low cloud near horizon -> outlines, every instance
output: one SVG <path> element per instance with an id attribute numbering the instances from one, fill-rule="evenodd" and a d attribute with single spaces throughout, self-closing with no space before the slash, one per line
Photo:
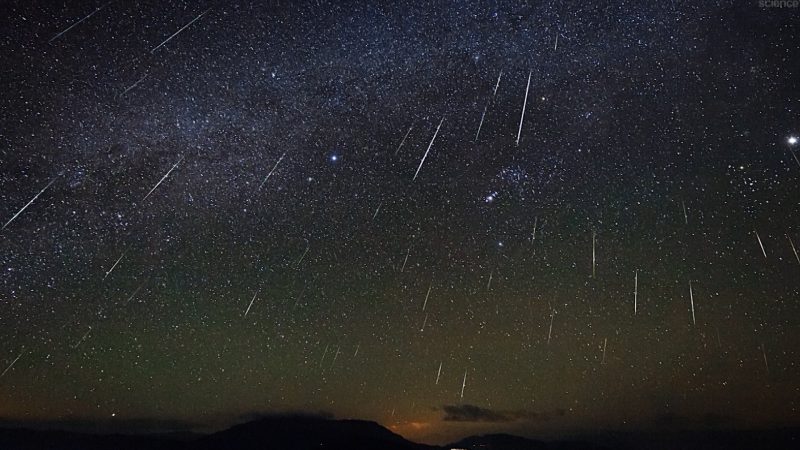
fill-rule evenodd
<path id="1" fill-rule="evenodd" d="M 538 412 L 523 410 L 495 410 L 468 404 L 462 405 L 443 405 L 441 409 L 444 413 L 443 421 L 448 422 L 473 422 L 496 423 L 507 423 L 519 421 L 548 421 L 555 417 L 560 417 L 565 415 L 565 411 L 560 409 L 547 412 Z"/>

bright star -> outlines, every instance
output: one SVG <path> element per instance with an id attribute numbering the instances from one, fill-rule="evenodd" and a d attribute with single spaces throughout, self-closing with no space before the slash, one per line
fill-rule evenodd
<path id="1" fill-rule="evenodd" d="M 797 144 L 798 140 L 798 138 L 794 136 L 790 136 L 787 140 L 787 141 L 790 145 L 794 145 Z"/>
<path id="2" fill-rule="evenodd" d="M 338 161 L 339 157 L 336 155 L 332 155 L 330 158 L 331 161 L 334 162 Z"/>

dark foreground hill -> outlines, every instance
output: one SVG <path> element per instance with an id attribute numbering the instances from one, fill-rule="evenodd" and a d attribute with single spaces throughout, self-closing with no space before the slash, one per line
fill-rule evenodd
<path id="1" fill-rule="evenodd" d="M 101 435 L 54 431 L 45 431 L 21 429 L 0 429 L 0 450 L 212 450 L 299 450 L 314 449 L 343 450 L 440 450 L 441 448 L 411 442 L 373 422 L 353 420 L 330 420 L 318 418 L 276 417 L 262 419 L 235 426 L 229 429 L 208 435 L 189 439 L 178 439 L 165 436 L 147 436 Z"/>
<path id="2" fill-rule="evenodd" d="M 471 436 L 455 443 L 449 445 L 447 448 L 453 448 L 469 450 L 608 450 L 614 447 L 609 446 L 603 446 L 585 442 L 547 442 L 529 439 L 507 434 L 490 434 L 481 436 Z"/>
<path id="3" fill-rule="evenodd" d="M 573 440 L 550 441 L 546 442 L 504 434 L 494 434 L 482 436 L 471 436 L 446 447 L 470 450 L 603 450 L 607 449 L 622 450 L 746 450 L 760 449 L 781 450 L 800 449 L 800 428 L 784 428 L 768 430 L 737 430 L 654 432 L 608 432 L 582 436 Z"/>
<path id="4" fill-rule="evenodd" d="M 353 420 L 332 420 L 302 417 L 270 417 L 238 425 L 229 429 L 204 436 L 146 435 L 101 435 L 67 432 L 0 428 L 0 450 L 245 450 L 434 450 L 455 449 L 478 450 L 564 450 L 639 449 L 732 450 L 760 448 L 783 450 L 800 448 L 800 429 L 793 428 L 763 431 L 732 431 L 653 433 L 605 433 L 568 441 L 545 442 L 501 434 L 470 437 L 443 447 L 430 446 L 411 442 L 373 422 Z"/>
<path id="5" fill-rule="evenodd" d="M 317 449 L 368 450 L 384 449 L 391 450 L 439 450 L 439 447 L 413 443 L 373 422 L 354 420 L 331 420 L 311 418 L 269 418 L 243 424 L 205 437 L 194 443 L 197 450 L 233 449 L 240 450 L 272 449 L 293 450 Z"/>

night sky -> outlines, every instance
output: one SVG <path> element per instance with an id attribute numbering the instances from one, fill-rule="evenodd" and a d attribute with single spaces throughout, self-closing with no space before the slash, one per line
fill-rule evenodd
<path id="1" fill-rule="evenodd" d="M 475 432 L 507 431 L 535 436 L 562 436 L 587 430 L 781 426 L 800 424 L 800 221 L 800 95 L 799 8 L 759 6 L 758 2 L 662 1 L 597 5 L 592 2 L 361 2 L 91 1 L 49 2 L 5 1 L 0 34 L 0 223 L 0 418 L 7 421 L 96 423 L 113 428 L 143 420 L 205 428 L 223 427 L 260 413 L 306 412 L 376 421 L 411 439 L 437 443 Z"/>

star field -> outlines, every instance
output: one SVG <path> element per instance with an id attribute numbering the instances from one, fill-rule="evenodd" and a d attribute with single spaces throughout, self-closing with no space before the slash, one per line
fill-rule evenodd
<path id="1" fill-rule="evenodd" d="M 0 34 L 4 64 L 0 72 L 0 221 L 0 419 L 37 421 L 90 420 L 106 423 L 139 419 L 185 422 L 196 428 L 226 426 L 254 413 L 304 411 L 375 420 L 412 439 L 436 443 L 473 432 L 501 430 L 558 435 L 591 429 L 653 429 L 669 424 L 767 427 L 797 424 L 800 392 L 797 343 L 800 312 L 799 144 L 798 10 L 740 2 L 621 2 L 603 5 L 550 2 L 190 2 L 8 2 Z"/>

